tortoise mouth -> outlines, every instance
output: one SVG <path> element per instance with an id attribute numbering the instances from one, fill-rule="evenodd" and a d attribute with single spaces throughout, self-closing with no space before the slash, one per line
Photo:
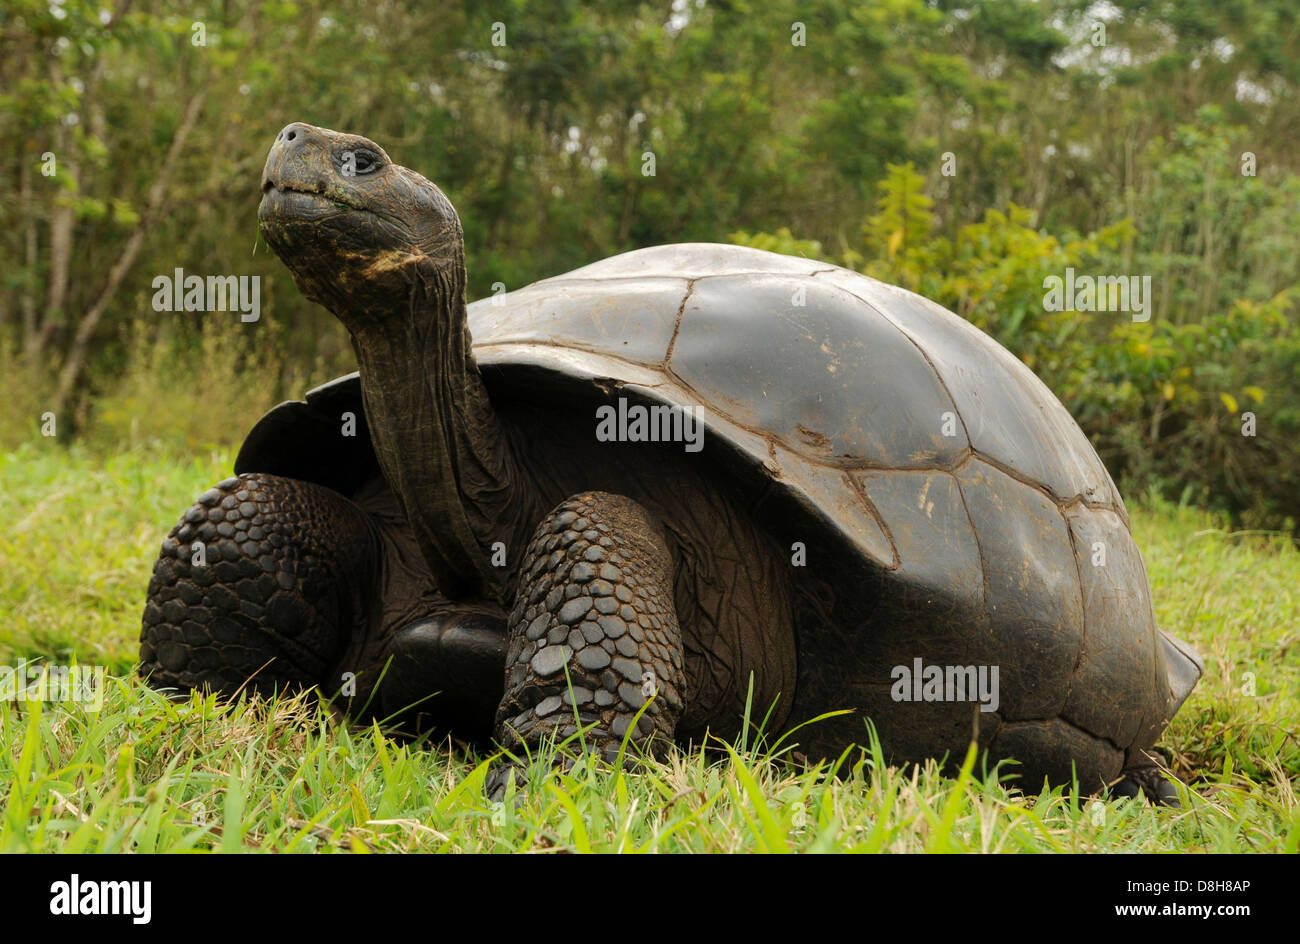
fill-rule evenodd
<path id="1" fill-rule="evenodd" d="M 328 193 L 321 189 L 311 189 L 273 184 L 268 181 L 262 187 L 263 194 L 259 210 L 259 218 L 264 221 L 290 222 L 296 220 L 311 220 L 315 221 L 349 212 L 355 212 L 375 216 L 371 210 L 348 200 L 342 193 Z"/>

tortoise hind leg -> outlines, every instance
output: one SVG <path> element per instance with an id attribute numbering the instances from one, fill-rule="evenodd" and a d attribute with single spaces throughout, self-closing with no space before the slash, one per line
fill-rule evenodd
<path id="1" fill-rule="evenodd" d="M 1116 799 L 1137 797 L 1143 794 L 1152 804 L 1175 807 L 1181 806 L 1176 786 L 1163 775 L 1156 761 L 1155 756 L 1146 752 L 1141 752 L 1144 760 L 1133 762 L 1123 770 L 1121 779 L 1110 788 L 1110 795 Z"/>
<path id="2" fill-rule="evenodd" d="M 323 681 L 352 633 L 367 622 L 364 590 L 373 590 L 380 543 L 374 524 L 365 513 L 337 492 L 314 484 L 264 474 L 248 474 L 225 480 L 201 496 L 164 541 L 149 587 L 141 635 L 140 672 L 154 688 L 204 688 L 230 695 L 243 688 L 261 693 L 309 688 Z"/>
<path id="3" fill-rule="evenodd" d="M 587 491 L 562 502 L 539 525 L 522 562 L 516 600 L 510 618 L 504 695 L 496 713 L 495 736 L 509 750 L 536 746 L 548 733 L 564 739 L 578 732 L 577 724 L 594 726 L 584 735 L 585 744 L 614 761 L 625 736 L 648 753 L 658 754 L 670 744 L 682 709 L 685 686 L 683 644 L 674 606 L 671 558 L 661 532 L 644 507 L 626 497 Z M 489 793 L 499 799 L 510 767 L 497 767 L 487 785 Z M 650 703 L 638 722 L 635 715 L 649 699 Z"/>
<path id="4" fill-rule="evenodd" d="M 1168 690 L 1167 706 L 1164 719 L 1141 743 L 1153 744 L 1168 721 L 1181 707 L 1204 672 L 1204 662 L 1201 656 L 1187 644 L 1163 631 L 1159 631 L 1157 637 Z M 1163 774 L 1158 764 L 1159 758 L 1149 749 L 1130 749 L 1121 779 L 1110 788 L 1110 794 L 1117 798 L 1144 796 L 1154 804 L 1178 807 L 1180 803 L 1176 787 Z"/>

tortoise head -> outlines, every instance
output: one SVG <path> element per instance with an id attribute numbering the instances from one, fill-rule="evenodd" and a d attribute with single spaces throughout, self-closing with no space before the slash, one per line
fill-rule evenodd
<path id="1" fill-rule="evenodd" d="M 398 306 L 404 311 L 413 292 L 440 295 L 463 293 L 464 269 L 463 235 L 456 211 L 441 190 L 417 172 L 393 163 L 382 148 L 367 138 L 295 122 L 280 130 L 266 160 L 261 182 L 260 227 L 269 245 L 289 268 L 302 294 L 326 307 L 350 328 Z"/>

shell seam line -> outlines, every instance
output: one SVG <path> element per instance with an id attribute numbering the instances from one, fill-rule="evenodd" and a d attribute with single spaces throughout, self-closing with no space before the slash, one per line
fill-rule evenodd
<path id="1" fill-rule="evenodd" d="M 891 571 L 897 571 L 901 566 L 901 558 L 898 552 L 896 543 L 888 526 L 861 485 L 850 472 L 844 471 L 843 476 L 851 489 L 866 507 L 870 515 L 878 525 L 889 544 L 892 557 Z"/>
<path id="2" fill-rule="evenodd" d="M 677 310 L 673 332 L 669 342 L 662 362 L 665 369 L 668 369 L 668 364 L 672 357 L 675 349 L 675 344 L 681 329 L 685 307 L 694 290 L 695 285 L 698 279 L 688 279 L 687 284 L 687 289 Z"/>
<path id="3" fill-rule="evenodd" d="M 943 472 L 957 474 L 973 459 L 987 465 L 1015 481 L 1044 495 L 1054 506 L 1063 511 L 1076 506 L 1110 511 L 1118 515 L 1116 507 L 1112 504 L 1088 500 L 1080 495 L 1065 499 L 1059 498 L 1043 485 L 1027 479 L 1021 474 L 973 448 L 969 447 L 962 451 L 958 460 L 950 464 L 939 464 L 924 466 L 891 466 L 865 461 L 853 461 L 843 464 L 805 455 L 797 450 L 792 450 L 814 464 L 843 471 L 859 471 L 869 473 L 896 472 Z"/>
<path id="4" fill-rule="evenodd" d="M 618 281 L 634 281 L 653 280 L 694 282 L 705 279 L 730 278 L 746 276 L 767 276 L 777 278 L 810 278 L 823 272 L 844 271 L 837 267 L 829 267 L 806 272 L 793 272 L 787 273 L 764 270 L 738 270 L 690 276 L 657 272 L 635 275 L 569 278 L 562 276 L 556 276 L 532 282 L 513 291 L 521 292 L 536 286 L 570 283 L 596 283 Z M 492 296 L 485 296 L 469 304 L 490 300 Z"/>
<path id="5" fill-rule="evenodd" d="M 985 616 L 991 626 L 993 621 L 989 608 L 989 580 L 987 560 L 978 531 L 968 506 L 961 480 L 954 472 L 948 472 L 956 488 L 974 540 L 980 562 L 982 581 L 982 603 Z"/>
<path id="6" fill-rule="evenodd" d="M 1078 505 L 1111 511 L 1121 517 L 1118 506 L 1114 503 L 1090 500 L 1080 493 L 1067 499 L 1056 496 L 1044 485 L 1028 479 L 1021 473 L 998 460 L 979 451 L 972 446 L 970 453 L 981 461 L 1017 481 L 1044 494 L 1052 503 L 1063 510 Z M 960 468 L 971 456 L 967 456 L 953 468 Z"/>
<path id="7" fill-rule="evenodd" d="M 1013 721 L 1003 719 L 1002 728 L 1012 728 L 1018 726 L 1030 724 L 1043 724 L 1058 721 L 1078 731 L 1095 740 L 1103 742 L 1122 754 L 1127 755 L 1127 749 L 1117 744 L 1112 738 L 1094 733 L 1085 727 L 1069 719 L 1063 714 L 1059 714 L 1050 718 L 1032 719 L 1020 719 Z"/>
<path id="8" fill-rule="evenodd" d="M 858 300 L 880 316 L 884 321 L 894 327 L 917 351 L 931 369 L 943 392 L 947 396 L 955 414 L 961 423 L 968 447 L 973 449 L 973 442 L 963 416 L 944 378 L 928 354 L 911 334 L 890 316 L 871 302 L 848 289 L 838 285 L 834 287 Z"/>
<path id="9" fill-rule="evenodd" d="M 1076 576 L 1076 585 L 1079 589 L 1079 599 L 1082 628 L 1079 653 L 1074 666 L 1067 681 L 1067 689 L 1061 709 L 1062 713 L 1068 705 L 1073 691 L 1073 686 L 1081 666 L 1087 647 L 1089 622 L 1084 597 L 1082 574 L 1077 543 L 1068 518 L 1061 511 L 1075 564 Z"/>

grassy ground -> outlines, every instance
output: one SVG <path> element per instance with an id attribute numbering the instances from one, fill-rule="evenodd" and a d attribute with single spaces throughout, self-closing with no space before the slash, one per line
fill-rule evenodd
<path id="1" fill-rule="evenodd" d="M 841 758 L 837 779 L 824 766 L 807 771 L 742 743 L 717 754 L 675 752 L 665 763 L 631 774 L 580 762 L 566 774 L 552 774 L 544 756 L 521 803 L 487 804 L 480 789 L 489 758 L 439 746 L 403 747 L 372 729 L 348 728 L 303 701 L 225 705 L 199 698 L 175 705 L 142 688 L 131 676 L 144 592 L 159 541 L 197 493 L 228 474 L 230 456 L 217 454 L 182 461 L 152 452 L 126 452 L 104 460 L 51 445 L 0 456 L 0 666 L 35 657 L 109 667 L 108 694 L 99 712 L 66 703 L 0 702 L 0 851 L 559 851 L 1296 851 L 1300 843 L 1300 645 L 1300 553 L 1290 541 L 1271 534 L 1228 533 L 1201 512 L 1155 504 L 1132 509 L 1135 531 L 1151 575 L 1160 624 L 1193 643 L 1207 659 L 1207 676 L 1164 736 L 1173 770 L 1187 786 L 1183 810 L 1075 799 L 1058 792 L 1026 800 L 985 774 L 972 756 L 959 779 L 889 768 L 868 750 Z"/>

